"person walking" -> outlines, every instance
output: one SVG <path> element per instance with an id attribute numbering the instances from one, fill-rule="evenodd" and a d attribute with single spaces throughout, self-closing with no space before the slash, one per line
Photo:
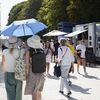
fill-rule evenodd
<path id="1" fill-rule="evenodd" d="M 50 76 L 49 72 L 51 60 L 53 51 L 50 45 L 50 42 L 48 40 L 45 45 L 44 51 L 46 55 L 46 72 L 47 76 Z"/>
<path id="2" fill-rule="evenodd" d="M 32 71 L 33 70 L 31 69 L 35 67 L 31 64 L 33 64 L 32 60 L 34 55 L 32 54 L 36 51 L 33 50 L 38 50 L 42 49 L 43 51 L 43 46 L 41 42 L 40 41 L 40 37 L 37 35 L 35 35 L 33 36 L 29 38 L 28 37 L 27 44 L 29 48 L 29 49 L 26 54 L 26 65 L 28 70 L 26 82 L 25 91 L 25 95 L 32 95 L 32 100 L 41 100 L 42 98 L 41 92 L 43 91 L 43 88 L 45 80 L 45 76 L 44 72 L 40 73 L 35 73 Z M 37 61 L 38 63 L 40 62 L 38 61 Z"/>
<path id="3" fill-rule="evenodd" d="M 87 75 L 88 73 L 86 71 L 86 55 L 85 57 L 86 48 L 85 44 L 83 40 L 81 40 L 79 44 L 76 46 L 77 56 L 77 72 L 80 73 L 79 70 L 79 66 L 82 65 L 83 66 L 84 74 Z"/>
<path id="4" fill-rule="evenodd" d="M 69 47 L 71 52 L 73 56 L 73 62 L 74 60 L 75 62 L 75 58 L 74 58 L 76 54 L 76 52 L 73 44 L 71 39 L 69 37 L 67 40 L 67 47 Z M 70 72 L 74 73 L 74 62 L 73 63 L 72 61 L 71 66 Z"/>
<path id="5" fill-rule="evenodd" d="M 70 74 L 71 72 L 74 73 L 74 65 L 75 57 L 74 59 L 75 55 L 75 49 L 71 39 L 69 38 L 67 38 L 67 43 L 66 41 L 67 48 L 68 46 L 73 56 L 73 58 L 69 72 L 69 75 L 68 82 L 70 86 L 72 83 L 70 80 Z"/>
<path id="6" fill-rule="evenodd" d="M 56 61 L 58 54 L 58 49 L 60 45 L 61 44 L 57 41 L 59 40 L 55 40 L 54 45 L 55 50 L 54 53 L 54 63 Z"/>
<path id="7" fill-rule="evenodd" d="M 54 62 L 54 51 L 55 53 L 54 41 L 52 38 L 50 41 L 50 47 L 52 51 L 51 60 L 51 62 Z"/>
<path id="8" fill-rule="evenodd" d="M 5 73 L 5 78 L 4 76 L 5 80 L 5 86 L 7 94 L 7 100 L 22 100 L 22 81 L 15 79 L 15 71 L 14 69 L 16 64 L 16 60 L 19 56 L 19 53 L 18 46 L 21 45 L 20 41 L 18 41 L 19 39 L 15 36 L 10 37 L 9 39 L 5 44 L 5 45 L 7 48 L 8 49 L 4 49 L 2 55 L 2 60 L 3 70 Z"/>
<path id="9" fill-rule="evenodd" d="M 65 39 L 61 39 L 60 41 L 60 45 L 61 45 L 58 49 L 58 64 L 62 65 L 61 66 L 61 78 L 60 87 L 60 91 L 59 92 L 63 94 L 64 92 L 63 93 L 64 85 L 67 91 L 67 96 L 70 96 L 71 94 L 70 88 L 68 82 L 68 76 L 71 65 L 71 63 L 73 59 L 73 58 L 72 54 L 70 50 L 66 45 L 66 40 Z"/>

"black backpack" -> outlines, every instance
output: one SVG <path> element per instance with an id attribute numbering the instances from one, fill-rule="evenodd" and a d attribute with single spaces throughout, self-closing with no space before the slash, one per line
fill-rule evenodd
<path id="1" fill-rule="evenodd" d="M 42 73 L 46 71 L 46 56 L 43 50 L 41 49 L 33 49 L 31 50 L 32 54 L 32 72 L 35 73 Z"/>

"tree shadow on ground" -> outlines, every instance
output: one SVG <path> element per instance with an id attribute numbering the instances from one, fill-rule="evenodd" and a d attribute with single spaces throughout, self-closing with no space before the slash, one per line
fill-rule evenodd
<path id="1" fill-rule="evenodd" d="M 79 100 L 75 98 L 70 96 L 68 98 L 66 94 L 61 94 L 65 97 L 67 98 L 65 99 L 59 99 L 62 100 Z"/>
<path id="2" fill-rule="evenodd" d="M 100 65 L 95 64 L 97 65 L 94 65 L 92 64 L 86 67 L 91 68 L 100 68 L 99 66 L 100 66 Z"/>
<path id="3" fill-rule="evenodd" d="M 50 79 L 60 80 L 59 79 L 61 78 L 51 75 L 46 76 Z"/>
<path id="4" fill-rule="evenodd" d="M 80 100 L 73 97 L 69 97 L 68 100 Z"/>
<path id="5" fill-rule="evenodd" d="M 77 77 L 72 75 L 70 75 L 70 78 L 75 79 L 77 79 Z"/>
<path id="6" fill-rule="evenodd" d="M 93 79 L 100 80 L 100 78 L 96 77 L 97 76 L 88 75 L 84 75 L 82 76 L 86 78 Z"/>
<path id="7" fill-rule="evenodd" d="M 87 67 L 94 68 L 100 68 L 100 62 L 98 61 L 99 62 L 91 63 L 87 63 Z"/>
<path id="8" fill-rule="evenodd" d="M 80 92 L 84 94 L 92 94 L 88 92 L 91 88 L 83 88 L 80 86 L 73 84 L 72 84 L 71 88 L 73 91 Z"/>

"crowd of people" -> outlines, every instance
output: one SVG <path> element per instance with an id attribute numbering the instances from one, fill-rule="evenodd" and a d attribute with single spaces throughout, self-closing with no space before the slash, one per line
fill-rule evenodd
<path id="1" fill-rule="evenodd" d="M 43 90 L 44 85 L 46 76 L 50 76 L 50 64 L 52 61 L 57 63 L 61 65 L 61 78 L 59 92 L 62 94 L 64 94 L 64 87 L 66 88 L 67 92 L 66 96 L 67 94 L 68 98 L 71 94 L 70 86 L 69 84 L 70 80 L 69 73 L 70 71 L 74 72 L 74 65 L 75 59 L 77 62 L 77 72 L 80 73 L 79 70 L 79 66 L 82 65 L 83 65 L 84 74 L 86 75 L 88 74 L 86 71 L 86 63 L 85 54 L 86 48 L 82 39 L 79 44 L 75 47 L 74 46 L 71 39 L 69 38 L 66 39 L 62 38 L 61 38 L 59 43 L 57 40 L 55 40 L 51 39 L 51 41 L 41 42 L 41 40 L 39 36 L 38 35 L 34 35 L 26 40 L 26 43 L 24 40 L 24 42 L 20 39 L 15 36 L 10 37 L 4 46 L 7 48 L 3 48 L 2 53 L 2 60 L 3 70 L 5 73 L 5 84 L 7 95 L 7 100 L 22 100 L 22 86 L 23 82 L 22 81 L 15 78 L 15 69 L 14 69 L 16 62 L 16 60 L 19 56 L 20 55 L 25 62 L 26 83 L 25 92 L 24 94 L 27 95 L 32 95 L 32 100 L 41 100 L 41 93 Z M 44 52 L 46 56 L 46 71 L 41 73 L 36 73 L 32 72 L 32 57 L 33 49 L 36 50 L 37 49 L 42 49 Z M 21 55 L 19 52 L 21 49 Z M 32 49 L 30 48 L 34 48 Z"/>

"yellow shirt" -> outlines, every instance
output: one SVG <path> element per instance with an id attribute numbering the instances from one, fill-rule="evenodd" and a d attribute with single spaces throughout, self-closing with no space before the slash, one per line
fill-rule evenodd
<path id="1" fill-rule="evenodd" d="M 75 51 L 75 50 L 74 46 L 68 43 L 67 44 L 67 45 L 70 49 L 72 54 L 74 55 Z"/>

